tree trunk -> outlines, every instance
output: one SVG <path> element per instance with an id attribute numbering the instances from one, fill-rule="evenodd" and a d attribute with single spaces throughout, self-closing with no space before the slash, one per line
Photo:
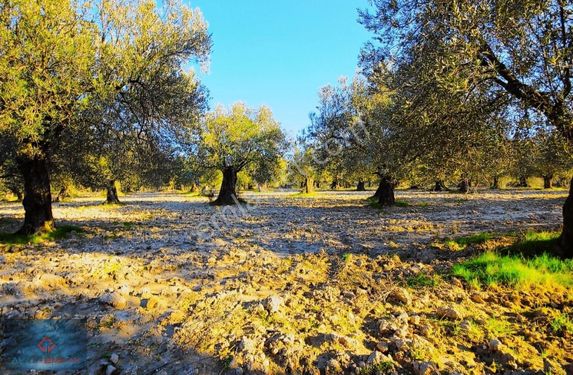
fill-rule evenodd
<path id="1" fill-rule="evenodd" d="M 304 190 L 302 191 L 306 194 L 310 194 L 314 193 L 314 180 L 312 177 L 306 176 L 304 181 L 303 188 Z"/>
<path id="2" fill-rule="evenodd" d="M 394 187 L 394 183 L 390 177 L 386 176 L 382 176 L 380 181 L 379 190 L 378 202 L 381 207 L 388 206 L 393 206 L 395 203 Z"/>
<path id="3" fill-rule="evenodd" d="M 520 176 L 519 178 L 518 187 L 528 187 L 527 178 L 526 176 Z"/>
<path id="4" fill-rule="evenodd" d="M 498 190 L 499 188 L 499 177 L 494 175 L 492 184 L 490 188 L 494 190 Z"/>
<path id="5" fill-rule="evenodd" d="M 62 201 L 69 196 L 67 187 L 65 186 L 63 186 L 60 190 L 57 195 L 54 199 L 53 202 L 60 202 Z"/>
<path id="6" fill-rule="evenodd" d="M 119 204 L 120 202 L 118 196 L 117 188 L 115 183 L 116 181 L 112 179 L 107 181 L 106 189 L 107 193 L 106 200 L 106 204 Z"/>
<path id="7" fill-rule="evenodd" d="M 19 229 L 18 234 L 29 235 L 42 231 L 51 231 L 54 227 L 54 221 L 52 211 L 51 201 L 50 180 L 48 166 L 48 162 L 45 157 L 40 156 L 36 156 L 32 158 L 23 157 L 17 159 L 18 167 L 23 176 L 24 182 L 24 195 L 23 204 L 25 211 L 25 216 L 23 226 Z"/>
<path id="8" fill-rule="evenodd" d="M 468 193 L 469 191 L 470 186 L 469 181 L 467 178 L 463 178 L 459 186 L 459 192 L 464 193 Z"/>
<path id="9" fill-rule="evenodd" d="M 447 190 L 443 181 L 441 180 L 437 180 L 436 179 L 435 184 L 433 191 L 441 192 L 442 191 Z"/>
<path id="10" fill-rule="evenodd" d="M 337 179 L 333 179 L 333 180 L 330 186 L 331 190 L 336 190 L 338 187 L 339 186 L 338 181 Z"/>
<path id="11" fill-rule="evenodd" d="M 564 257 L 569 258 L 573 258 L 573 178 L 570 184 L 569 194 L 563 206 L 563 227 L 561 235 L 558 241 L 558 254 Z"/>
<path id="12" fill-rule="evenodd" d="M 239 201 L 237 197 L 236 190 L 237 176 L 237 172 L 235 168 L 231 166 L 232 167 L 225 167 L 223 170 L 223 178 L 219 193 L 217 199 L 210 204 L 214 205 L 234 205 Z"/>
<path id="13" fill-rule="evenodd" d="M 544 189 L 548 189 L 552 188 L 552 182 L 553 176 L 551 175 L 545 175 L 547 176 L 543 176 L 544 185 Z"/>
<path id="14" fill-rule="evenodd" d="M 366 191 L 365 184 L 365 182 L 361 180 L 359 180 L 357 186 L 356 191 Z"/>

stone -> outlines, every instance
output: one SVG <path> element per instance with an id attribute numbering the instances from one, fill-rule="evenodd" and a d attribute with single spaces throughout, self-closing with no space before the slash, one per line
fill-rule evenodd
<path id="1" fill-rule="evenodd" d="M 385 362 L 390 362 L 391 358 L 378 351 L 373 351 L 369 356 L 366 362 L 367 365 L 374 365 Z"/>
<path id="2" fill-rule="evenodd" d="M 119 357 L 117 353 L 112 353 L 110 357 L 110 361 L 114 364 L 117 364 L 119 360 Z"/>
<path id="3" fill-rule="evenodd" d="M 254 340 L 247 337 L 242 337 L 242 338 L 238 344 L 237 349 L 242 352 L 249 353 L 253 353 L 255 350 L 255 342 Z"/>
<path id="4" fill-rule="evenodd" d="M 379 341 L 376 346 L 377 350 L 381 352 L 382 353 L 388 353 L 389 349 L 389 343 L 386 341 Z"/>
<path id="5" fill-rule="evenodd" d="M 394 288 L 389 294 L 387 300 L 392 303 L 399 304 L 410 305 L 412 301 L 412 298 L 410 294 L 406 289 L 402 288 Z"/>
<path id="6" fill-rule="evenodd" d="M 43 289 L 57 289 L 62 288 L 67 286 L 66 280 L 61 276 L 53 274 L 48 274 L 44 273 L 46 274 L 41 274 L 37 276 L 33 279 L 33 283 L 35 287 Z"/>
<path id="7" fill-rule="evenodd" d="M 272 314 L 278 312 L 282 303 L 283 302 L 281 298 L 275 295 L 271 296 L 270 296 L 264 300 L 262 304 L 267 311 Z"/>
<path id="8" fill-rule="evenodd" d="M 108 365 L 106 369 L 106 375 L 111 375 L 115 373 L 117 369 L 112 365 Z"/>
<path id="9" fill-rule="evenodd" d="M 489 350 L 496 352 L 500 351 L 503 345 L 500 340 L 493 338 L 495 339 L 491 339 L 488 343 L 488 346 Z"/>
<path id="10" fill-rule="evenodd" d="M 126 308 L 127 306 L 127 301 L 120 293 L 116 292 L 111 292 L 113 293 L 107 293 L 100 297 L 100 301 L 105 304 L 109 305 L 115 308 L 115 309 L 122 310 Z"/>
<path id="11" fill-rule="evenodd" d="M 476 303 L 484 303 L 484 301 L 480 293 L 475 292 L 471 294 L 470 297 L 471 300 Z"/>
<path id="12" fill-rule="evenodd" d="M 437 315 L 442 318 L 446 318 L 452 320 L 459 320 L 463 319 L 463 317 L 461 313 L 457 310 L 451 307 L 440 307 L 436 312 Z"/>
<path id="13" fill-rule="evenodd" d="M 415 361 L 414 363 L 413 361 L 413 370 L 415 375 L 429 375 L 435 372 L 435 370 L 434 365 L 430 362 L 419 361 Z"/>
<path id="14" fill-rule="evenodd" d="M 463 320 L 460 324 L 460 328 L 465 329 L 463 330 L 468 330 L 471 326 L 471 325 L 470 321 L 466 320 Z"/>

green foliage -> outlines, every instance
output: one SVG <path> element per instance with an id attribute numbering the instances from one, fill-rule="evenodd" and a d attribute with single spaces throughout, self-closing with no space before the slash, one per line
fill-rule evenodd
<path id="1" fill-rule="evenodd" d="M 46 242 L 55 241 L 67 238 L 71 233 L 83 233 L 84 231 L 82 228 L 70 225 L 63 225 L 55 228 L 54 230 L 42 232 L 32 235 L 25 235 L 6 233 L 0 233 L 0 244 L 8 245 L 8 246 L 32 244 L 40 244 Z"/>
<path id="2" fill-rule="evenodd" d="M 212 168 L 224 169 L 226 167 L 233 167 L 237 173 L 247 166 L 254 165 L 260 168 L 270 167 L 280 162 L 280 156 L 286 145 L 285 137 L 278 122 L 273 119 L 272 111 L 264 106 L 257 111 L 250 110 L 243 103 L 235 103 L 229 111 L 221 107 L 217 108 L 214 112 L 208 114 L 201 130 L 201 143 L 199 152 L 204 163 Z"/>
<path id="3" fill-rule="evenodd" d="M 562 260 L 546 254 L 541 255 L 528 259 L 516 256 L 506 255 L 502 255 L 492 252 L 487 252 L 456 265 L 452 269 L 452 274 L 462 278 L 471 283 L 475 283 L 488 286 L 496 284 L 504 284 L 520 288 L 530 286 L 535 284 L 542 285 L 562 286 L 568 288 L 573 287 L 573 260 Z"/>

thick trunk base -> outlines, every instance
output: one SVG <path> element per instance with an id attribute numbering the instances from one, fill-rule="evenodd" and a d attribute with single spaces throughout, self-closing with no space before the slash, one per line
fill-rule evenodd
<path id="1" fill-rule="evenodd" d="M 303 186 L 303 193 L 306 194 L 310 194 L 314 193 L 315 189 L 315 184 L 314 179 L 310 177 L 306 177 Z"/>
<path id="2" fill-rule="evenodd" d="M 543 176 L 544 184 L 544 189 L 548 189 L 552 188 L 552 176 Z"/>
<path id="3" fill-rule="evenodd" d="M 216 200 L 210 203 L 212 205 L 222 206 L 225 205 L 233 205 L 242 202 L 242 200 L 239 200 L 236 193 L 237 171 L 232 167 L 228 167 L 223 170 L 223 179 L 220 190 L 218 196 Z"/>
<path id="4" fill-rule="evenodd" d="M 377 201 L 380 207 L 394 206 L 396 202 L 395 200 L 394 189 L 395 185 L 393 180 L 388 177 L 382 177 L 380 181 L 379 186 L 376 192 L 375 197 L 377 197 Z"/>
<path id="5" fill-rule="evenodd" d="M 499 179 L 498 177 L 494 177 L 492 183 L 490 187 L 490 189 L 494 190 L 498 190 L 500 187 L 499 183 Z"/>
<path id="6" fill-rule="evenodd" d="M 120 204 L 120 202 L 116 185 L 115 180 L 109 180 L 106 186 L 106 204 Z"/>
<path id="7" fill-rule="evenodd" d="M 434 191 L 439 192 L 448 190 L 445 184 L 442 180 L 436 180 L 435 183 L 433 190 Z"/>
<path id="8" fill-rule="evenodd" d="M 365 184 L 365 182 L 363 181 L 359 181 L 356 188 L 356 191 L 366 191 Z"/>
<path id="9" fill-rule="evenodd" d="M 24 180 L 24 193 L 23 204 L 25 211 L 25 216 L 23 225 L 16 234 L 29 235 L 44 231 L 50 231 L 54 229 L 54 222 L 51 203 L 52 204 L 49 173 L 47 160 L 40 156 L 32 158 L 18 158 L 17 163 Z"/>
<path id="10" fill-rule="evenodd" d="M 459 192 L 462 193 L 468 193 L 470 189 L 470 183 L 468 179 L 462 179 L 459 186 Z"/>
<path id="11" fill-rule="evenodd" d="M 569 194 L 563 206 L 563 229 L 561 235 L 558 240 L 557 251 L 558 255 L 567 258 L 573 258 L 573 180 L 572 178 L 570 186 Z"/>
<path id="12" fill-rule="evenodd" d="M 387 207 L 392 206 L 396 204 L 396 199 L 394 196 L 394 184 L 392 180 L 388 178 L 384 177 L 380 180 L 380 185 L 379 189 L 380 191 L 380 195 L 378 198 L 378 204 L 382 207 Z"/>
<path id="13" fill-rule="evenodd" d="M 68 197 L 69 197 L 69 195 L 67 187 L 65 187 L 65 186 L 61 188 L 57 195 L 54 199 L 53 202 L 57 202 L 55 203 L 61 202 Z"/>

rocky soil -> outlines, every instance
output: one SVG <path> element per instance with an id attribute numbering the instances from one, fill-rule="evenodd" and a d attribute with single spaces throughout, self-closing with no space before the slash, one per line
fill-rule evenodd
<path id="1" fill-rule="evenodd" d="M 477 290 L 447 274 L 452 264 L 479 250 L 453 251 L 438 244 L 445 238 L 486 231 L 499 232 L 558 228 L 565 192 L 519 191 L 485 192 L 467 195 L 407 191 L 397 193 L 402 207 L 380 210 L 366 206 L 367 193 L 342 192 L 318 194 L 316 198 L 294 198 L 292 192 L 244 194 L 250 205 L 239 209 L 210 207 L 206 199 L 180 194 L 137 194 L 124 197 L 125 206 L 104 206 L 94 197 L 57 204 L 54 211 L 59 223 L 81 226 L 84 232 L 62 240 L 34 245 L 0 246 L 0 313 L 3 318 L 88 318 L 90 374 L 280 374 L 285 373 L 330 374 L 347 373 L 362 374 L 391 373 L 422 374 L 543 373 L 562 374 L 573 370 L 573 337 L 550 330 L 551 319 L 560 312 L 573 312 L 573 295 L 570 290 L 541 288 L 520 292 L 504 287 Z M 0 207 L 0 232 L 14 230 L 23 214 L 20 204 L 2 203 Z M 410 282 L 422 276 L 436 281 L 426 286 Z M 0 363 L 2 349 L 11 339 L 4 334 L 0 343 Z"/>

